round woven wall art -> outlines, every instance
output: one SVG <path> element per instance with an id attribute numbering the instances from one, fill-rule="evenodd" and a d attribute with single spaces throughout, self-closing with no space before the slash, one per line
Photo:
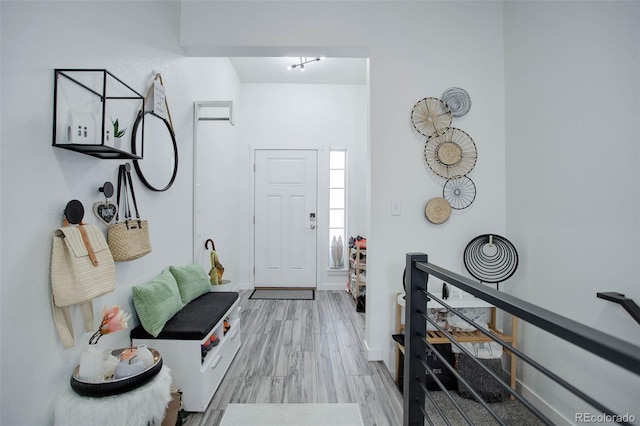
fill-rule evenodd
<path id="1" fill-rule="evenodd" d="M 463 88 L 456 87 L 449 88 L 442 94 L 441 99 L 449 108 L 453 117 L 460 117 L 466 114 L 470 110 L 471 106 L 471 100 L 468 94 Z"/>
<path id="2" fill-rule="evenodd" d="M 427 219 L 432 223 L 437 224 L 441 224 L 445 222 L 450 218 L 451 212 L 451 207 L 448 201 L 441 197 L 435 197 L 428 201 L 425 208 L 425 214 Z"/>
<path id="3" fill-rule="evenodd" d="M 472 276 L 484 283 L 499 283 L 506 280 L 513 275 L 518 265 L 518 254 L 512 243 L 505 238 L 498 235 L 485 234 L 477 237 L 469 242 L 464 252 L 464 263 L 466 268 Z"/>
<path id="4" fill-rule="evenodd" d="M 425 159 L 433 172 L 440 176 L 448 179 L 460 176 L 468 175 L 475 166 L 477 159 L 477 149 L 475 144 L 471 137 L 465 132 L 456 128 L 447 128 L 442 133 L 432 135 L 427 139 L 424 150 Z"/>
<path id="5" fill-rule="evenodd" d="M 461 210 L 467 208 L 472 204 L 476 196 L 476 188 L 474 182 L 469 178 L 465 176 L 457 176 L 446 181 L 443 190 L 443 196 L 450 204 L 452 209 Z"/>
<path id="6" fill-rule="evenodd" d="M 438 134 L 451 125 L 452 119 L 452 115 L 450 110 L 446 103 L 437 98 L 431 97 L 427 97 L 417 102 L 414 106 L 411 113 L 411 122 L 414 128 L 421 134 L 428 137 L 433 134 Z"/>

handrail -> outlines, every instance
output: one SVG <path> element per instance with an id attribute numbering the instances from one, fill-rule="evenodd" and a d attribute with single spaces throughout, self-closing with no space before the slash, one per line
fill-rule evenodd
<path id="1" fill-rule="evenodd" d="M 460 312 L 456 312 L 456 315 L 475 327 L 481 333 L 490 337 L 505 349 L 513 353 L 528 364 L 533 367 L 558 384 L 571 392 L 594 407 L 604 412 L 611 412 L 607 408 L 578 388 L 572 385 L 568 382 L 546 368 L 518 349 L 507 343 L 478 324 Z M 503 382 L 499 380 L 500 385 L 516 399 L 517 399 L 541 420 L 547 424 L 551 424 L 540 411 L 524 400 L 520 395 L 516 393 Z M 450 311 L 454 311 L 454 308 L 427 292 L 430 297 Z M 450 339 L 451 344 L 456 346 L 461 351 L 472 357 L 469 351 L 464 348 L 454 339 Z M 426 320 L 440 331 L 446 333 L 442 328 L 429 318 Z M 486 367 L 480 364 L 479 367 L 486 370 Z M 490 371 L 486 371 L 491 375 Z"/>
<path id="2" fill-rule="evenodd" d="M 616 292 L 598 292 L 597 297 L 605 300 L 620 304 L 632 317 L 634 320 L 640 324 L 640 306 L 632 299 L 624 297 L 626 295 Z"/>
<path id="3" fill-rule="evenodd" d="M 482 299 L 503 310 L 510 313 L 523 320 L 582 348 L 640 376 L 640 347 L 582 324 L 510 295 L 480 284 L 460 275 L 433 264 L 417 261 L 416 268 L 454 285 L 464 291 Z"/>
<path id="4" fill-rule="evenodd" d="M 427 262 L 429 257 L 423 253 L 407 253 L 406 257 L 404 363 L 404 381 L 403 385 L 404 405 L 403 425 L 432 423 L 429 414 L 425 410 L 425 399 L 429 398 L 445 422 L 449 424 L 448 419 L 434 402 L 425 385 L 428 373 L 441 390 L 446 390 L 426 360 L 427 349 L 431 350 L 458 381 L 464 384 L 472 395 L 498 422 L 503 423 L 496 414 L 453 368 L 426 337 L 427 322 L 446 336 L 447 332 L 426 314 L 427 300 L 433 299 L 452 312 L 453 308 L 427 291 L 428 276 L 433 276 L 489 303 L 494 306 L 583 349 L 588 352 L 601 357 L 640 376 L 640 347 L 581 324 L 542 308 Z M 615 412 L 533 360 L 517 348 L 485 330 L 461 312 L 454 313 L 507 350 L 557 384 L 605 415 L 616 416 Z M 475 364 L 500 387 L 508 392 L 543 423 L 552 424 L 546 416 L 523 398 L 503 380 L 486 366 L 475 360 Z M 454 339 L 450 338 L 450 343 L 473 360 L 472 354 Z M 464 419 L 468 421 L 466 414 L 453 400 L 453 405 Z M 603 297 L 621 298 L 625 295 L 614 294 Z M 628 424 L 626 420 L 622 419 L 618 423 Z"/>

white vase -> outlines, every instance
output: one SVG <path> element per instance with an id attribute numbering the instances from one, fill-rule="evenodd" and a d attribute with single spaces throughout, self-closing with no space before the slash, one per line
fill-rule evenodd
<path id="1" fill-rule="evenodd" d="M 335 236 L 333 236 L 331 244 L 331 252 L 333 268 L 338 268 L 338 254 L 337 252 L 338 248 L 338 244 L 337 240 Z"/>
<path id="2" fill-rule="evenodd" d="M 137 356 L 144 364 L 145 368 L 149 368 L 150 367 L 155 363 L 155 359 L 153 354 L 148 348 L 146 345 L 138 345 L 137 348 Z"/>
<path id="3" fill-rule="evenodd" d="M 337 242 L 337 256 L 336 254 L 337 260 L 337 267 L 341 269 L 344 265 L 343 257 L 344 245 L 342 238 L 342 236 L 339 236 Z"/>
<path id="4" fill-rule="evenodd" d="M 106 350 L 103 352 L 104 372 L 104 377 L 107 378 L 113 376 L 115 368 L 119 363 L 119 359 L 112 354 L 111 350 Z"/>
<path id="5" fill-rule="evenodd" d="M 81 381 L 96 383 L 104 381 L 104 351 L 99 349 L 96 344 L 89 344 L 84 350 L 81 355 L 78 376 Z"/>

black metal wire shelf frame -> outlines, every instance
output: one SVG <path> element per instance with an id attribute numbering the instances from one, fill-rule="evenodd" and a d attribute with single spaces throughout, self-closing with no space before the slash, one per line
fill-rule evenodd
<path id="1" fill-rule="evenodd" d="M 143 157 L 130 152 L 105 145 L 104 137 L 105 133 L 106 107 L 105 108 L 106 101 L 110 99 L 129 100 L 136 100 L 141 102 L 141 109 L 144 109 L 144 97 L 117 77 L 105 69 L 54 69 L 54 95 L 53 118 L 53 131 L 52 146 L 86 154 L 97 158 L 106 159 L 128 159 L 141 160 Z M 57 109 L 58 103 L 58 81 L 61 77 L 65 78 L 80 86 L 99 98 L 102 104 L 101 111 L 101 133 L 100 144 L 62 143 L 57 143 L 57 127 L 58 113 Z M 69 74 L 79 72 L 102 73 L 102 93 L 99 92 L 89 87 Z M 133 93 L 133 96 L 106 96 L 107 78 L 112 78 Z"/>

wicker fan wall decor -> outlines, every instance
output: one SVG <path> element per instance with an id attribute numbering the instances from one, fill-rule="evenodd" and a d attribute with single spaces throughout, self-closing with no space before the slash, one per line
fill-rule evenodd
<path id="1" fill-rule="evenodd" d="M 440 99 L 445 102 L 451 111 L 453 117 L 460 117 L 466 114 L 470 110 L 471 106 L 471 100 L 468 94 L 464 89 L 457 87 L 452 87 L 445 90 Z"/>
<path id="2" fill-rule="evenodd" d="M 461 210 L 467 208 L 472 204 L 476 196 L 476 188 L 474 182 L 466 176 L 457 176 L 450 179 L 448 179 L 443 188 L 443 196 L 450 204 L 452 209 Z"/>
<path id="3" fill-rule="evenodd" d="M 472 138 L 465 132 L 459 129 L 450 127 L 446 129 L 442 133 L 432 135 L 427 139 L 424 150 L 424 155 L 428 165 L 436 175 L 449 179 L 458 176 L 463 176 L 469 174 L 476 164 L 477 158 L 477 148 Z"/>
<path id="4" fill-rule="evenodd" d="M 441 224 L 445 222 L 450 218 L 451 212 L 451 206 L 447 200 L 441 197 L 434 197 L 428 201 L 425 207 L 425 216 L 431 223 L 436 224 Z"/>
<path id="5" fill-rule="evenodd" d="M 452 115 L 450 110 L 446 103 L 437 98 L 431 97 L 427 97 L 417 102 L 414 106 L 411 113 L 411 122 L 416 131 L 423 135 L 428 137 L 434 134 L 439 134 L 447 128 L 451 126 L 452 120 Z"/>

